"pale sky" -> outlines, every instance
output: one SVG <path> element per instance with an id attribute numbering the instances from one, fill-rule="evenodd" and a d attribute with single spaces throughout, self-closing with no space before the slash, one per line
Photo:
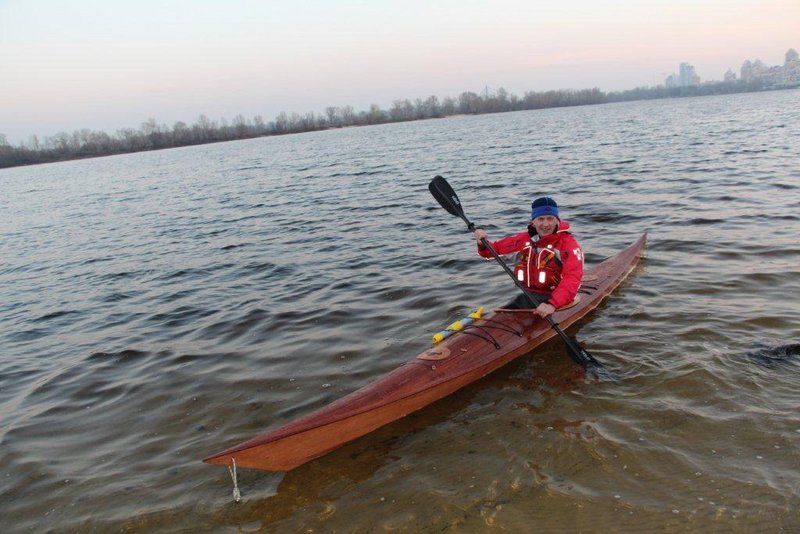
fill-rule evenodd
<path id="1" fill-rule="evenodd" d="M 462 92 L 504 89 L 521 97 L 527 90 L 599 88 L 608 91 L 660 84 L 684 62 L 692 63 L 702 80 L 721 79 L 729 67 L 737 73 L 744 59 L 760 59 L 768 65 L 782 64 L 788 48 L 800 49 L 800 0 L 403 0 L 335 1 L 309 0 L 0 0 L 0 133 L 16 144 L 34 134 L 42 136 L 85 128 L 113 133 L 124 127 L 137 128 L 150 117 L 171 127 L 178 120 L 192 125 L 202 113 L 213 119 L 261 115 L 268 122 L 281 112 L 322 113 L 325 107 L 351 105 L 359 112 L 374 103 L 387 110 L 397 99 L 457 96 Z"/>

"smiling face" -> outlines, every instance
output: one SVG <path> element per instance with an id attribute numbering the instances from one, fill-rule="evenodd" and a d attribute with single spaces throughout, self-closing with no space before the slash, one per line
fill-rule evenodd
<path id="1" fill-rule="evenodd" d="M 531 220 L 531 224 L 535 229 L 539 236 L 544 236 L 553 234 L 556 231 L 559 220 L 557 217 L 550 215 L 542 215 Z"/>

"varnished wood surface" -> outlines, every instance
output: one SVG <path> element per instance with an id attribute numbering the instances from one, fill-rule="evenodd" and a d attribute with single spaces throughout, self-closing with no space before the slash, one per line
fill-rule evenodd
<path id="1" fill-rule="evenodd" d="M 234 459 L 238 467 L 275 471 L 290 470 L 427 405 L 490 373 L 514 359 L 529 352 L 556 334 L 544 320 L 538 319 L 535 315 L 498 310 L 475 322 L 473 330 L 476 334 L 491 333 L 492 342 L 473 335 L 456 334 L 370 384 L 324 407 L 268 432 L 204 459 L 206 463 L 230 465 Z M 615 256 L 588 270 L 584 279 L 591 280 L 592 286 L 576 305 L 556 312 L 553 317 L 564 330 L 594 309 L 632 271 L 645 248 L 647 234 L 643 234 L 637 241 Z M 425 358 L 425 354 L 433 352 L 437 359 Z"/>

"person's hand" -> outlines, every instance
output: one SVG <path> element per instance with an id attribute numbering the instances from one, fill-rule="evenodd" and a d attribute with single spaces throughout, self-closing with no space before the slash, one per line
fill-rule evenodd
<path id="1" fill-rule="evenodd" d="M 488 235 L 487 234 L 483 229 L 479 228 L 473 232 L 473 235 L 476 240 L 480 245 L 484 239 L 488 239 Z"/>
<path id="2" fill-rule="evenodd" d="M 543 318 L 544 318 L 550 315 L 555 312 L 555 307 L 546 302 L 539 304 L 539 306 L 533 311 L 538 315 Z"/>

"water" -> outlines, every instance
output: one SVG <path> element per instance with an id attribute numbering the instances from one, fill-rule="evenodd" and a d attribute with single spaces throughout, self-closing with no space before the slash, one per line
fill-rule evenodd
<path id="1" fill-rule="evenodd" d="M 489 526 L 511 531 L 612 530 L 796 531 L 800 526 L 800 303 L 800 91 L 790 91 L 535 111 L 303 134 L 0 171 L 0 478 L 0 523 L 4 532 L 54 530 L 136 531 L 483 531 Z M 462 221 L 445 213 L 429 195 L 426 184 L 436 174 L 443 174 L 457 190 L 469 217 L 496 238 L 523 228 L 534 195 L 556 196 L 592 264 L 610 256 L 648 230 L 648 257 L 639 270 L 577 332 L 578 339 L 620 376 L 618 382 L 583 382 L 557 340 L 442 401 L 287 474 L 239 471 L 243 502 L 233 504 L 228 470 L 199 462 L 203 457 L 293 419 L 370 382 L 428 347 L 430 335 L 479 305 L 498 306 L 515 292 L 500 268 L 478 258 Z"/>

